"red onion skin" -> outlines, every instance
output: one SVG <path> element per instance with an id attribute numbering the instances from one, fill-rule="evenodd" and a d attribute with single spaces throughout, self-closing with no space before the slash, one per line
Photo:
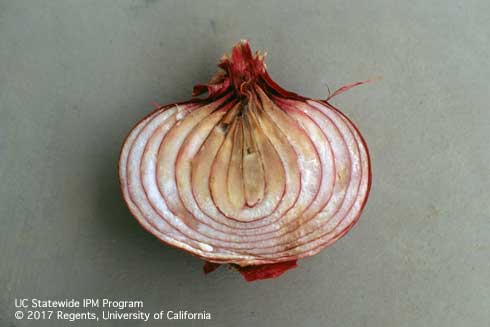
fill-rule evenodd
<path id="1" fill-rule="evenodd" d="M 248 282 L 265 279 L 275 278 L 280 276 L 289 270 L 297 267 L 297 260 L 292 261 L 280 262 L 272 264 L 268 264 L 255 266 L 249 266 L 239 269 L 240 274 L 244 277 L 244 279 Z"/>
<path id="2" fill-rule="evenodd" d="M 202 105 L 213 102 L 217 98 L 228 92 L 236 92 L 240 95 L 247 95 L 249 85 L 256 84 L 266 92 L 272 93 L 284 98 L 305 101 L 310 99 L 284 89 L 271 79 L 263 63 L 263 57 L 254 58 L 248 43 L 242 42 L 234 47 L 231 58 L 221 60 L 219 67 L 226 71 L 227 75 L 222 72 L 214 76 L 209 84 L 195 85 L 192 95 L 195 97 L 188 101 L 170 104 L 163 106 L 157 105 L 155 109 L 137 122 L 133 127 L 137 127 L 139 123 L 160 110 L 173 107 L 177 105 L 184 105 L 191 104 Z M 333 239 L 329 240 L 328 245 L 333 243 L 345 235 L 357 222 L 367 202 L 372 182 L 371 160 L 367 144 L 355 124 L 342 112 L 327 101 L 353 87 L 373 81 L 372 79 L 345 85 L 329 95 L 327 99 L 317 101 L 334 110 L 349 122 L 359 135 L 360 139 L 366 150 L 368 165 L 368 180 L 367 193 L 357 216 L 352 222 Z M 297 267 L 297 260 L 292 260 L 274 263 L 241 267 L 235 266 L 247 282 L 264 279 L 275 278 L 292 269 Z M 217 269 L 222 264 L 215 262 L 206 261 L 203 268 L 205 275 Z M 161 242 L 187 252 L 197 257 L 197 255 L 179 247 L 167 243 L 159 238 Z M 130 134 L 129 132 L 121 148 L 120 157 L 124 146 Z M 203 98 L 195 98 L 205 92 L 209 93 Z M 139 224 L 146 230 L 152 232 L 137 219 Z M 123 194 L 122 180 L 120 181 L 120 189 Z M 322 244 L 318 247 L 322 249 L 326 246 Z M 131 211 L 130 206 L 126 203 L 127 207 Z"/>
<path id="3" fill-rule="evenodd" d="M 203 267 L 204 274 L 208 274 L 208 273 L 212 272 L 217 269 L 222 265 L 218 263 L 214 263 L 212 262 L 206 261 Z"/>

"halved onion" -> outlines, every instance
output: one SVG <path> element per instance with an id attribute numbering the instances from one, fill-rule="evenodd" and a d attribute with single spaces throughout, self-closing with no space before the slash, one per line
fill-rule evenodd
<path id="1" fill-rule="evenodd" d="M 166 243 L 184 250 L 205 260 L 205 271 L 209 272 L 224 263 L 231 264 L 249 280 L 275 277 L 296 266 L 296 260 L 316 254 L 347 233 L 358 220 L 368 197 L 371 181 L 370 160 L 366 144 L 358 130 L 348 118 L 326 100 L 312 100 L 282 89 L 268 76 L 262 54 L 253 54 L 247 41 L 242 41 L 233 48 L 231 56 L 224 56 L 219 65 L 221 69 L 208 84 L 195 86 L 193 96 L 208 92 L 207 97 L 161 107 L 135 125 L 124 142 L 119 160 L 119 176 L 123 196 L 132 214 L 144 228 Z M 337 95 L 358 83 L 341 88 L 332 94 Z"/>

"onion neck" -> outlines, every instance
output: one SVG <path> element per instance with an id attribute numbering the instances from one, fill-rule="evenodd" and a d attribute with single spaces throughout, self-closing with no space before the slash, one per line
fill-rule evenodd
<path id="1" fill-rule="evenodd" d="M 230 55 L 226 55 L 222 57 L 219 66 L 221 68 L 227 73 L 227 78 L 229 78 L 234 89 L 240 96 L 246 96 L 247 94 L 259 80 L 261 76 L 265 71 L 264 56 L 257 52 L 254 55 L 247 40 L 242 40 L 234 46 Z"/>
<path id="2" fill-rule="evenodd" d="M 207 92 L 207 96 L 203 99 L 199 99 L 206 101 L 220 98 L 229 92 L 233 92 L 237 98 L 251 100 L 257 87 L 261 89 L 267 94 L 272 94 L 287 98 L 301 100 L 305 100 L 306 98 L 282 88 L 269 76 L 264 62 L 266 54 L 257 51 L 253 53 L 247 40 L 242 40 L 233 47 L 231 53 L 227 54 L 222 57 L 218 66 L 221 68 L 211 79 L 207 84 L 200 84 L 195 86 L 193 92 L 193 96 L 197 96 Z"/>

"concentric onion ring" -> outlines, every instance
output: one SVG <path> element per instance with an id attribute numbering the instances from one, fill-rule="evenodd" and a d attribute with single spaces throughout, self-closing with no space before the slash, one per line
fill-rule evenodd
<path id="1" fill-rule="evenodd" d="M 367 200 L 371 181 L 370 162 L 366 144 L 358 130 L 348 118 L 326 101 L 311 100 L 280 88 L 269 76 L 265 68 L 264 57 L 257 53 L 253 55 L 247 42 L 243 41 L 234 47 L 230 57 L 224 55 L 219 66 L 223 68 L 208 85 L 196 85 L 194 96 L 207 91 L 208 97 L 159 108 L 138 123 L 131 131 L 125 141 L 120 155 L 119 172 L 123 196 L 131 212 L 142 226 L 164 242 L 187 251 L 209 262 L 234 264 L 243 267 L 291 261 L 318 253 L 348 232 L 357 221 Z"/>

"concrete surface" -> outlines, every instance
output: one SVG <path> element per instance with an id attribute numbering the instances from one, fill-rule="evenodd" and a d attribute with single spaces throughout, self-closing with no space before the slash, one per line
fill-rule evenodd
<path id="1" fill-rule="evenodd" d="M 490 326 L 490 60 L 490 4 L 487 0 L 451 1 L 179 1 L 136 0 L 100 1 L 1 1 L 0 6 L 0 258 L 0 326 L 9 326 L 437 326 Z M 121 142 L 134 122 L 151 110 L 151 102 L 167 103 L 188 99 L 193 85 L 206 81 L 215 72 L 217 59 L 241 38 L 249 38 L 254 48 L 268 50 L 269 73 L 285 88 L 313 97 L 325 97 L 328 83 L 331 90 L 346 83 L 382 74 L 383 81 L 354 89 L 333 101 L 357 123 L 367 139 L 372 154 L 374 179 L 370 201 L 358 225 L 345 238 L 315 257 L 300 261 L 300 267 L 275 280 L 246 284 L 238 274 L 222 270 L 204 278 L 199 260 L 165 246 L 140 228 L 125 207 L 118 190 L 116 163 Z M 185 310 L 211 312 L 212 321 L 119 322 L 80 322 L 15 320 L 14 298 L 89 298 L 143 300 L 146 311 Z"/>

